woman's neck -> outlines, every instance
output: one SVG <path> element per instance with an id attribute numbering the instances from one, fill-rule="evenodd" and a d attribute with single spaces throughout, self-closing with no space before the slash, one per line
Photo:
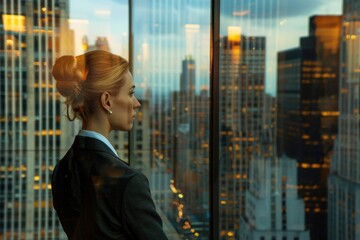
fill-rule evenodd
<path id="1" fill-rule="evenodd" d="M 100 116 L 96 117 L 97 116 L 92 116 L 88 118 L 87 118 L 86 122 L 84 119 L 82 122 L 82 128 L 83 130 L 87 130 L 97 132 L 104 136 L 104 137 L 108 138 L 110 131 L 111 131 L 108 123 L 105 119 Z"/>

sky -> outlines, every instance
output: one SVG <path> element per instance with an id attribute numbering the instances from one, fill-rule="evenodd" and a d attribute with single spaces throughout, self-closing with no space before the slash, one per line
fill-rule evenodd
<path id="1" fill-rule="evenodd" d="M 266 36 L 266 91 L 272 95 L 276 95 L 276 85 L 277 53 L 284 50 L 298 47 L 300 38 L 304 36 L 308 36 L 308 29 L 309 17 L 315 15 L 341 15 L 342 9 L 342 0 L 303 0 L 299 1 L 293 0 L 236 0 L 232 1 L 222 1 L 222 19 L 221 34 L 226 36 L 227 26 L 240 26 L 242 34 L 249 36 Z"/>
<path id="2" fill-rule="evenodd" d="M 342 0 L 226 0 L 222 0 L 221 5 L 221 22 L 220 35 L 227 35 L 227 26 L 240 26 L 242 34 L 249 36 L 265 36 L 267 44 L 266 61 L 266 91 L 272 95 L 276 94 L 276 60 L 277 52 L 299 46 L 299 38 L 308 35 L 308 27 L 309 17 L 313 15 L 340 15 L 342 11 Z M 70 0 L 70 25 L 75 33 L 75 50 L 77 55 L 83 52 L 81 45 L 82 38 L 86 35 L 90 44 L 94 44 L 97 37 L 107 37 L 110 43 L 111 51 L 126 57 L 128 53 L 128 0 Z M 138 13 L 139 16 L 134 16 L 138 25 L 144 23 L 140 28 L 152 27 L 148 21 L 156 21 L 144 13 L 140 11 L 141 5 L 149 4 L 145 11 L 150 10 L 154 12 L 153 17 L 160 20 L 156 23 L 163 31 L 145 31 L 142 36 L 142 31 L 138 31 L 139 37 L 149 42 L 149 38 L 168 39 L 173 42 L 176 37 L 183 38 L 184 30 L 183 26 L 169 26 L 164 28 L 160 27 L 169 23 L 168 18 L 184 18 L 188 23 L 200 25 L 202 30 L 210 28 L 210 0 L 167 0 L 170 4 L 159 4 L 161 1 L 151 0 L 133 0 L 134 13 Z M 203 41 L 210 40 L 209 31 L 202 31 L 207 36 L 200 36 Z M 136 44 L 143 44 L 139 42 L 134 44 L 135 49 L 141 47 Z M 177 44 L 170 44 L 167 46 L 181 47 Z M 167 17 L 155 17 L 163 15 Z M 178 59 L 179 65 L 182 59 Z"/>
<path id="3" fill-rule="evenodd" d="M 92 45 L 95 43 L 97 37 L 107 37 L 111 48 L 110 50 L 114 53 L 122 55 L 127 55 L 128 51 L 128 0 L 70 0 L 70 28 L 74 30 L 75 36 L 75 55 L 83 53 L 82 44 L 82 38 L 86 35 L 89 40 L 89 44 Z"/>

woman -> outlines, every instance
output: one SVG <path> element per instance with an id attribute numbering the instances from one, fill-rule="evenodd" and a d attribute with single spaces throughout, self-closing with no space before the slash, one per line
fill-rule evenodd
<path id="1" fill-rule="evenodd" d="M 167 239 L 162 229 L 162 223 L 151 197 L 147 178 L 141 173 L 135 171 L 119 158 L 115 150 L 108 140 L 109 133 L 113 130 L 129 131 L 132 127 L 136 114 L 136 109 L 141 106 L 134 94 L 133 80 L 128 68 L 128 62 L 119 56 L 100 50 L 86 53 L 77 57 L 69 56 L 60 57 L 55 63 L 52 73 L 56 81 L 57 90 L 66 98 L 68 119 L 73 120 L 77 118 L 82 120 L 82 129 L 76 137 L 73 144 L 61 161 L 55 167 L 52 177 L 53 204 L 62 225 L 69 239 L 81 240 L 134 239 L 159 240 Z"/>

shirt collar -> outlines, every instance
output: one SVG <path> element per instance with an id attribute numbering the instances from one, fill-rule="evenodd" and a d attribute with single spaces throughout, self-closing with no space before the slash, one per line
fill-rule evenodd
<path id="1" fill-rule="evenodd" d="M 115 154 L 115 155 L 119 157 L 118 153 L 116 151 L 112 145 L 106 137 L 105 137 L 101 134 L 97 132 L 88 130 L 80 130 L 78 134 L 79 136 L 88 137 L 94 138 L 99 140 L 106 144 Z"/>

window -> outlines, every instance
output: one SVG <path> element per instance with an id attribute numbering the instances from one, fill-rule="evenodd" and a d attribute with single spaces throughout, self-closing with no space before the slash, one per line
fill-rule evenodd
<path id="1" fill-rule="evenodd" d="M 142 104 L 139 120 L 130 133 L 114 133 L 109 137 L 121 158 L 148 175 L 155 202 L 164 219 L 164 229 L 169 236 L 178 236 L 183 239 L 240 239 L 239 233 L 248 236 L 263 226 L 257 226 L 257 220 L 265 216 L 268 233 L 280 229 L 285 240 L 294 218 L 299 219 L 298 231 L 309 238 L 326 239 L 328 233 L 345 240 L 354 235 L 355 228 L 344 218 L 360 211 L 353 194 L 360 158 L 355 154 L 349 154 L 348 149 L 358 152 L 359 126 L 359 35 L 357 18 L 360 14 L 359 0 L 299 1 L 262 0 L 189 0 L 131 0 L 131 14 L 128 0 L 66 0 L 26 1 L 2 0 L 0 4 L 0 190 L 0 236 L 9 233 L 9 238 L 15 238 L 29 229 L 39 229 L 31 237 L 45 239 L 60 238 L 61 227 L 51 208 L 51 190 L 48 185 L 53 167 L 66 151 L 80 127 L 79 123 L 68 123 L 65 117 L 63 101 L 58 95 L 51 77 L 51 67 L 58 56 L 65 54 L 77 55 L 95 49 L 106 49 L 130 60 L 136 87 L 136 95 Z M 218 166 L 219 184 L 211 184 L 214 166 Z M 33 194 L 35 208 L 28 210 L 29 198 Z M 209 217 L 217 210 L 219 217 L 214 221 Z M 49 199 L 49 203 L 43 203 L 38 199 Z M 25 220 L 34 215 L 34 222 Z M 215 33 L 213 45 L 210 33 Z M 217 105 L 213 104 L 218 92 Z M 215 14 L 212 22 L 212 6 Z M 50 229 L 46 234 L 41 229 Z M 338 219 L 343 224 L 335 224 Z"/>
<path id="2" fill-rule="evenodd" d="M 210 1 L 162 1 L 152 0 L 148 1 L 134 0 L 132 5 L 134 64 L 134 77 L 136 86 L 136 95 L 142 103 L 141 115 L 142 125 L 135 125 L 135 144 L 134 153 L 141 148 L 143 160 L 132 165 L 144 169 L 146 161 L 154 163 L 148 171 L 152 173 L 149 179 L 152 191 L 158 193 L 154 197 L 155 202 L 164 215 L 172 224 L 165 228 L 169 236 L 174 234 L 189 239 L 196 237 L 207 239 L 209 232 L 209 156 L 208 151 L 209 139 L 205 134 L 209 127 L 209 94 L 210 78 L 209 74 L 210 24 Z M 145 131 L 149 134 L 140 134 L 144 126 L 148 126 L 150 131 Z M 189 9 L 184 11 L 179 9 Z"/>

